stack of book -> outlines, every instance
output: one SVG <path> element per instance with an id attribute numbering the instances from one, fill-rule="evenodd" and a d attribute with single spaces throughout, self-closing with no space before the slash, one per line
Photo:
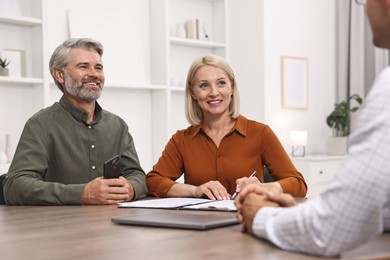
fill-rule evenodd
<path id="1" fill-rule="evenodd" d="M 199 19 L 195 18 L 196 19 L 193 19 L 186 21 L 186 34 L 188 39 L 201 40 L 208 40 L 208 36 L 206 32 L 205 31 L 204 25 L 201 23 Z"/>

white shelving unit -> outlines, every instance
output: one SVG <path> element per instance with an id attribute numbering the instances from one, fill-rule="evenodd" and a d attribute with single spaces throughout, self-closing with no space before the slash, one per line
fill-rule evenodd
<path id="1" fill-rule="evenodd" d="M 185 82 L 188 70 L 193 60 L 198 56 L 213 53 L 219 55 L 228 59 L 227 28 L 228 0 L 150 0 L 151 20 L 151 39 L 152 75 L 151 80 L 152 84 L 157 84 L 166 85 L 168 89 L 161 91 L 154 91 L 153 96 L 153 103 L 157 104 L 154 108 L 153 114 L 154 116 L 153 122 L 160 126 L 153 131 L 153 144 L 154 142 L 153 156 L 154 160 L 157 160 L 167 141 L 176 130 L 186 128 L 188 124 L 185 118 L 184 111 L 184 96 Z M 196 40 L 184 38 L 178 38 L 175 33 L 178 24 L 192 19 L 199 19 L 204 25 L 209 36 L 209 40 Z"/>
<path id="2" fill-rule="evenodd" d="M 0 17 L 0 23 L 13 25 L 28 26 L 39 26 L 42 24 L 42 20 L 37 18 L 27 17 L 20 16 L 18 17 L 10 16 L 6 15 Z"/>
<path id="3" fill-rule="evenodd" d="M 150 77 L 145 84 L 127 82 L 118 82 L 111 78 L 106 78 L 105 92 L 102 97 L 103 109 L 116 102 L 113 106 L 116 110 L 125 113 L 124 118 L 128 123 L 139 149 L 141 162 L 147 162 L 143 166 L 146 171 L 156 162 L 170 137 L 176 130 L 186 128 L 188 124 L 184 114 L 184 85 L 187 72 L 191 63 L 195 57 L 209 53 L 215 53 L 228 59 L 227 28 L 228 0 L 149 0 L 149 32 L 150 42 L 148 52 Z M 15 149 L 24 125 L 28 118 L 42 108 L 49 106 L 61 96 L 54 83 L 48 70 L 48 62 L 53 48 L 68 37 L 66 17 L 68 10 L 80 8 L 88 4 L 73 0 L 66 1 L 54 0 L 20 0 L 21 17 L 0 15 L 0 30 L 2 37 L 0 44 L 0 51 L 4 49 L 20 49 L 26 51 L 26 77 L 0 77 L 0 120 L 7 123 L 0 126 L 0 150 L 4 149 L 3 136 L 11 133 L 11 143 Z M 181 23 L 197 17 L 204 25 L 210 40 L 193 40 L 176 37 L 174 33 L 177 23 Z M 126 6 L 130 11 L 133 6 L 144 9 L 146 4 L 143 0 L 138 1 L 120 1 L 119 5 Z M 142 115 L 138 116 L 134 109 L 126 108 L 126 96 L 135 99 Z M 95 6 L 89 6 L 90 12 L 102 12 L 101 4 L 97 1 Z M 126 59 L 132 57 L 123 57 L 124 59 L 118 62 L 118 66 L 123 66 Z M 110 12 L 124 12 L 114 8 L 121 8 L 113 6 Z M 135 103 L 131 98 L 128 102 Z M 137 131 L 142 133 L 137 135 Z"/>
<path id="4" fill-rule="evenodd" d="M 26 65 L 24 63 L 26 75 L 22 77 L 10 77 L 0 76 L 0 118 L 1 122 L 0 133 L 0 151 L 4 150 L 5 140 L 5 134 L 11 134 L 11 145 L 15 148 L 22 130 L 25 122 L 30 116 L 41 108 L 45 106 L 44 98 L 46 94 L 44 87 L 43 44 L 43 37 L 42 2 L 37 0 L 20 0 L 20 15 L 0 14 L 0 26 L 1 38 L 0 45 L 0 52 L 4 50 L 23 50 L 25 54 Z"/>

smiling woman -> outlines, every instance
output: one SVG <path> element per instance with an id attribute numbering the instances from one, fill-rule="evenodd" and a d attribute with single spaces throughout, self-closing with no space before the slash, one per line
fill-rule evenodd
<path id="1" fill-rule="evenodd" d="M 233 92 L 233 88 L 226 74 L 222 69 L 208 65 L 198 68 L 198 70 L 194 79 L 191 96 L 196 101 L 196 105 L 200 108 L 202 115 L 202 121 L 206 126 L 205 131 L 214 141 L 218 147 L 223 136 L 230 130 L 234 123 L 234 120 L 229 115 L 229 106 L 231 103 Z M 212 125 L 215 117 L 226 118 L 226 127 L 220 132 L 212 130 Z"/>
<path id="2" fill-rule="evenodd" d="M 186 117 L 191 126 L 186 129 L 177 131 L 169 141 L 159 160 L 147 176 L 147 183 L 150 194 L 160 197 L 206 197 L 219 200 L 230 199 L 232 194 L 238 191 L 250 183 L 257 183 L 265 190 L 271 190 L 278 194 L 283 191 L 298 197 L 304 197 L 307 190 L 303 176 L 296 170 L 278 139 L 269 126 L 246 118 L 239 113 L 239 96 L 238 89 L 234 74 L 229 64 L 221 57 L 214 55 L 206 55 L 195 59 L 188 72 L 185 94 Z M 264 183 L 264 165 L 268 169 L 275 182 Z M 184 173 L 184 183 L 175 182 Z M 258 173 L 252 178 L 247 177 L 254 171 Z"/>

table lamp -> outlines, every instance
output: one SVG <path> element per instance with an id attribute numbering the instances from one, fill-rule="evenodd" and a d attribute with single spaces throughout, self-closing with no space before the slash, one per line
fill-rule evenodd
<path id="1" fill-rule="evenodd" d="M 290 139 L 292 147 L 292 154 L 290 154 L 294 157 L 304 157 L 305 155 L 305 147 L 307 143 L 307 131 L 291 131 L 290 134 Z"/>

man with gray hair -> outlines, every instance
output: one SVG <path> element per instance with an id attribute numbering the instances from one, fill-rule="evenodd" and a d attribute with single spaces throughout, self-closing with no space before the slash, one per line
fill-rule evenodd
<path id="1" fill-rule="evenodd" d="M 56 48 L 50 60 L 50 71 L 55 83 L 63 93 L 60 101 L 55 103 L 51 106 L 43 109 L 31 117 L 26 124 L 20 139 L 8 173 L 4 181 L 4 195 L 6 203 L 10 205 L 49 205 L 72 204 L 113 204 L 143 198 L 146 194 L 145 174 L 140 164 L 132 137 L 128 131 L 128 126 L 119 116 L 102 109 L 96 100 L 101 96 L 105 79 L 102 60 L 103 46 L 98 42 L 91 39 L 79 38 L 68 40 Z M 119 154 L 119 160 L 120 178 L 103 179 L 103 162 Z"/>

